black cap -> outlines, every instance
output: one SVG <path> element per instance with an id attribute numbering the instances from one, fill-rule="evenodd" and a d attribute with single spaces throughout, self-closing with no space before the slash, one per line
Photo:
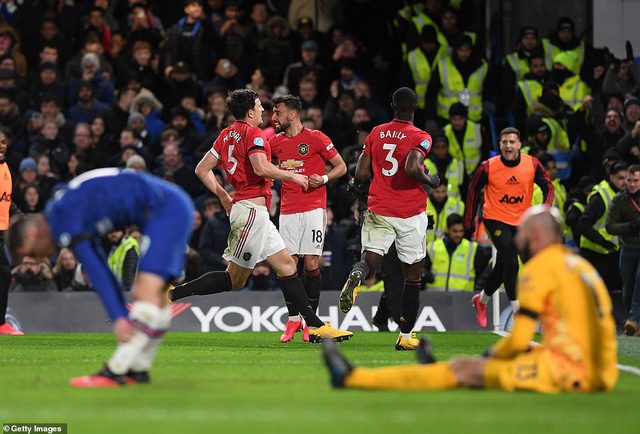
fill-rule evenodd
<path id="1" fill-rule="evenodd" d="M 184 62 L 182 61 L 178 61 L 174 66 L 173 72 L 184 73 L 190 73 L 188 65 Z"/>
<path id="2" fill-rule="evenodd" d="M 420 35 L 420 42 L 425 43 L 436 43 L 437 41 L 437 34 L 436 30 L 433 26 L 429 25 L 427 25 L 423 27 L 423 28 Z"/>
<path id="3" fill-rule="evenodd" d="M 55 63 L 50 61 L 43 61 L 39 66 L 39 71 L 50 69 L 57 71 L 57 68 Z"/>
<path id="4" fill-rule="evenodd" d="M 433 141 L 434 143 L 443 141 L 447 143 L 449 142 L 448 138 L 443 134 L 438 134 L 433 137 Z"/>
<path id="5" fill-rule="evenodd" d="M 546 92 L 537 100 L 553 111 L 558 111 L 563 106 L 564 102 L 559 96 L 552 92 Z"/>
<path id="6" fill-rule="evenodd" d="M 450 117 L 457 115 L 465 117 L 465 118 L 468 117 L 468 108 L 463 104 L 459 102 L 452 104 L 450 108 L 449 109 L 449 113 Z"/>
<path id="7" fill-rule="evenodd" d="M 640 101 L 636 98 L 634 97 L 630 97 L 624 101 L 624 107 L 625 113 L 629 106 L 636 105 L 640 106 Z"/>
<path id="8" fill-rule="evenodd" d="M 528 136 L 532 136 L 538 133 L 546 132 L 550 132 L 549 126 L 538 116 L 532 116 L 527 119 L 526 124 L 526 128 Z"/>
<path id="9" fill-rule="evenodd" d="M 520 28 L 519 33 L 519 39 L 521 39 L 526 35 L 534 35 L 537 39 L 538 37 L 538 32 L 536 28 L 532 26 L 525 26 Z"/>
<path id="10" fill-rule="evenodd" d="M 306 16 L 305 16 L 298 18 L 297 26 L 298 28 L 307 25 L 313 27 L 313 21 L 310 17 Z"/>
<path id="11" fill-rule="evenodd" d="M 604 166 L 608 163 L 613 161 L 617 162 L 618 161 L 622 161 L 622 157 L 618 150 L 614 147 L 608 149 L 605 153 L 602 161 L 602 165 Z"/>
<path id="12" fill-rule="evenodd" d="M 461 34 L 457 36 L 456 36 L 453 42 L 453 49 L 457 49 L 465 45 L 472 47 L 473 45 L 471 37 L 465 34 Z"/>
<path id="13" fill-rule="evenodd" d="M 93 88 L 92 83 L 86 80 L 81 80 L 78 84 L 77 88 L 78 92 L 83 88 L 88 88 L 92 90 L 93 92 Z"/>
<path id="14" fill-rule="evenodd" d="M 568 28 L 573 32 L 575 31 L 575 25 L 573 20 L 569 17 L 559 17 L 557 23 L 557 29 L 558 31 L 563 29 Z"/>

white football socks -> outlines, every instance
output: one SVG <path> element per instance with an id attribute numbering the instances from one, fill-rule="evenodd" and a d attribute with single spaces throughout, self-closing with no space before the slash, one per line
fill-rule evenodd
<path id="1" fill-rule="evenodd" d="M 142 372 L 147 371 L 151 368 L 155 355 L 163 340 L 163 335 L 153 338 L 151 338 L 146 346 L 131 366 L 131 370 L 135 372 Z M 158 330 L 165 332 L 169 330 L 171 324 L 172 306 L 167 306 L 161 310 L 162 316 Z"/>
<path id="2" fill-rule="evenodd" d="M 402 333 L 401 331 L 400 335 L 403 339 L 408 340 L 412 339 L 411 338 L 411 333 Z"/>
<path id="3" fill-rule="evenodd" d="M 513 313 L 517 313 L 519 311 L 520 307 L 519 300 L 514 300 L 510 302 L 513 312 Z"/>
<path id="4" fill-rule="evenodd" d="M 483 289 L 480 294 L 480 302 L 485 305 L 490 301 L 491 297 L 491 295 L 487 295 Z"/>
<path id="5" fill-rule="evenodd" d="M 128 342 L 119 344 L 115 352 L 111 358 L 107 363 L 109 370 L 115 374 L 120 375 L 125 374 L 132 366 L 134 362 L 138 358 L 159 328 L 163 320 L 163 313 L 161 308 L 151 303 L 139 301 L 133 301 L 130 315 L 130 319 L 135 322 L 135 332 L 132 338 Z"/>

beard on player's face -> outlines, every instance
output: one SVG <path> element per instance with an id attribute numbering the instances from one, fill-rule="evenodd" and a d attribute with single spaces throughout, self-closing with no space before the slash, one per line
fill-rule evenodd
<path id="1" fill-rule="evenodd" d="M 286 131 L 287 129 L 290 125 L 290 123 L 288 119 L 284 119 L 281 121 L 279 120 L 275 123 L 276 127 L 276 132 L 279 133 Z"/>

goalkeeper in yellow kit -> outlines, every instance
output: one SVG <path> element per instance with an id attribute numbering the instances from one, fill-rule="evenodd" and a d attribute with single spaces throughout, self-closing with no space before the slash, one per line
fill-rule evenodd
<path id="1" fill-rule="evenodd" d="M 617 362 L 617 344 L 611 302 L 606 287 L 592 266 L 585 260 L 562 245 L 562 220 L 556 209 L 541 205 L 531 208 L 525 214 L 515 242 L 526 265 L 520 275 L 517 289 L 521 307 L 516 317 L 511 335 L 498 341 L 483 357 L 454 359 L 450 362 L 434 362 L 427 340 L 422 342 L 417 356 L 422 364 L 372 369 L 352 367 L 331 343 L 324 346 L 324 356 L 332 377 L 332 384 L 336 387 L 371 389 L 417 390 L 438 390 L 462 387 L 480 387 L 510 391 L 523 390 L 551 393 L 565 391 L 607 391 L 613 388 L 618 377 Z M 542 346 L 530 346 L 538 320 L 542 324 L 543 338 Z"/>

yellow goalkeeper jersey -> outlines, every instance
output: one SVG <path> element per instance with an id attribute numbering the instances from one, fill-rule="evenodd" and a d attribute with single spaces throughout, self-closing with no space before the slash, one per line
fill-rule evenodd
<path id="1" fill-rule="evenodd" d="M 521 308 L 516 317 L 511 335 L 497 343 L 494 349 L 494 356 L 501 359 L 512 359 L 527 349 L 535 331 L 536 320 L 541 323 L 543 339 L 542 346 L 548 352 L 552 375 L 558 383 L 575 377 L 576 371 L 582 372 L 581 376 L 587 382 L 585 390 L 611 390 L 618 378 L 616 328 L 612 313 L 612 304 L 605 284 L 590 263 L 558 243 L 545 249 L 526 263 L 520 275 L 517 290 Z"/>

